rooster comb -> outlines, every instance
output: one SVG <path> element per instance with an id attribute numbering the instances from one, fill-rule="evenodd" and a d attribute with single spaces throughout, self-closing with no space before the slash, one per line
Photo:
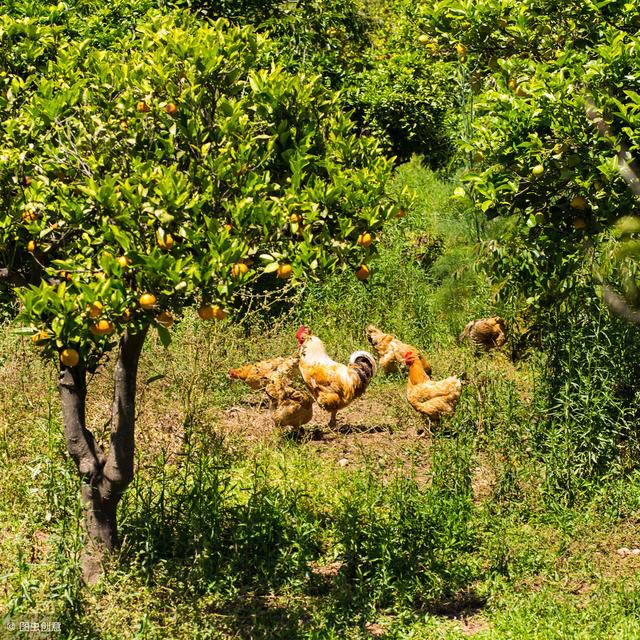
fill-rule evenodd
<path id="1" fill-rule="evenodd" d="M 304 325 L 301 325 L 296 333 L 296 339 L 300 342 L 305 334 L 310 334 L 311 332 L 309 328 Z"/>

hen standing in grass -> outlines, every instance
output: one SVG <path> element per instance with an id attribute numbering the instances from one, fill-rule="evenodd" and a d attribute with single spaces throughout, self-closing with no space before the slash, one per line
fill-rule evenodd
<path id="1" fill-rule="evenodd" d="M 241 367 L 229 370 L 229 377 L 232 379 L 237 379 L 241 380 L 254 390 L 265 388 L 268 384 L 279 378 L 291 380 L 295 378 L 298 374 L 297 364 L 299 359 L 295 357 L 278 357 L 268 360 L 262 361 L 252 364 L 245 365 Z"/>
<path id="2" fill-rule="evenodd" d="M 417 349 L 401 341 L 392 335 L 384 333 L 372 324 L 367 327 L 367 338 L 371 345 L 375 348 L 378 355 L 380 366 L 385 373 L 390 373 L 398 370 L 398 364 L 405 364 L 403 357 L 407 351 L 411 351 L 419 353 Z M 420 354 L 420 358 L 427 374 L 431 375 L 431 368 L 426 358 Z"/>
<path id="3" fill-rule="evenodd" d="M 507 324 L 505 320 L 498 316 L 488 318 L 482 318 L 469 322 L 459 336 L 459 341 L 467 339 L 477 347 L 481 347 L 487 350 L 496 347 L 500 347 L 505 343 L 506 337 Z"/>
<path id="4" fill-rule="evenodd" d="M 299 367 L 304 381 L 318 405 L 331 414 L 329 426 L 334 427 L 336 423 L 336 415 L 337 411 L 346 407 L 354 400 L 363 394 L 376 371 L 375 359 L 371 354 L 365 351 L 356 351 L 350 357 L 348 365 L 336 362 L 329 357 L 322 341 L 305 326 L 301 326 L 296 334 L 299 345 L 300 358 Z"/>
<path id="5" fill-rule="evenodd" d="M 274 422 L 277 427 L 285 427 L 285 426 L 297 428 L 311 421 L 313 414 L 313 398 L 308 391 L 297 389 L 286 382 L 286 380 L 281 378 L 267 385 L 265 389 L 267 395 L 271 398 L 275 405 L 272 411 L 272 415 Z"/>
<path id="6" fill-rule="evenodd" d="M 460 379 L 454 376 L 438 381 L 431 380 L 417 354 L 409 350 L 403 357 L 409 368 L 409 373 L 406 392 L 408 401 L 414 409 L 427 417 L 430 421 L 437 422 L 444 415 L 449 415 L 453 413 L 460 396 L 462 384 Z"/>

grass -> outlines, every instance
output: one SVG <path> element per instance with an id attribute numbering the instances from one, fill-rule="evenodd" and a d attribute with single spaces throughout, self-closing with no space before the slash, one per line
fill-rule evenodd
<path id="1" fill-rule="evenodd" d="M 0 593 L 7 622 L 51 620 L 61 622 L 60 638 L 305 638 L 633 638 L 640 636 L 640 556 L 616 551 L 639 546 L 640 478 L 635 472 L 607 473 L 572 500 L 560 500 L 550 484 L 549 432 L 553 424 L 570 451 L 569 427 L 597 429 L 599 416 L 580 414 L 566 424 L 545 412 L 547 358 L 534 350 L 514 364 L 505 353 L 477 354 L 454 339 L 468 319 L 495 312 L 512 319 L 516 311 L 493 303 L 491 286 L 477 266 L 477 239 L 492 231 L 480 228 L 472 214 L 448 198 L 452 189 L 414 161 L 399 170 L 394 189 L 408 184 L 417 194 L 409 214 L 382 237 L 372 280 L 365 288 L 346 275 L 309 289 L 287 315 L 274 320 L 252 319 L 241 326 L 200 323 L 189 310 L 166 351 L 152 335 L 142 358 L 138 409 L 136 478 L 120 506 L 123 546 L 96 587 L 84 588 L 79 577 L 82 536 L 76 472 L 65 454 L 53 368 L 37 361 L 30 345 L 6 328 L 0 338 L 0 555 Z M 371 321 L 426 350 L 437 377 L 465 372 L 467 381 L 455 416 L 430 436 L 419 435 L 422 424 L 405 401 L 402 376 L 377 377 L 363 398 L 340 414 L 342 429 L 295 443 L 275 431 L 259 394 L 229 383 L 225 370 L 239 363 L 294 351 L 294 331 L 300 321 L 310 324 L 338 358 L 366 345 L 363 330 Z M 104 442 L 110 401 L 109 362 L 90 382 L 89 426 Z M 595 366 L 577 371 L 595 382 L 612 382 Z"/>

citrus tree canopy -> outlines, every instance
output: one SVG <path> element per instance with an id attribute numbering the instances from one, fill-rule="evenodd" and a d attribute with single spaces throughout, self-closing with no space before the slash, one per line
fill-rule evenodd
<path id="1" fill-rule="evenodd" d="M 91 46 L 85 40 L 69 42 L 36 78 L 14 73 L 0 102 L 5 126 L 0 134 L 0 195 L 3 204 L 0 251 L 6 279 L 18 285 L 25 321 L 47 356 L 72 347 L 90 369 L 126 327 L 141 328 L 156 316 L 161 334 L 184 305 L 193 302 L 211 304 L 221 318 L 232 307 L 238 291 L 265 272 L 277 272 L 281 280 L 312 278 L 343 265 L 356 271 L 370 250 L 356 241 L 363 232 L 375 233 L 394 210 L 383 204 L 383 186 L 390 167 L 373 140 L 354 135 L 350 120 L 337 109 L 336 97 L 313 78 L 290 74 L 264 63 L 270 42 L 247 28 L 234 27 L 224 21 L 200 24 L 186 14 L 165 15 L 153 11 L 138 23 L 134 35 L 107 49 Z"/>

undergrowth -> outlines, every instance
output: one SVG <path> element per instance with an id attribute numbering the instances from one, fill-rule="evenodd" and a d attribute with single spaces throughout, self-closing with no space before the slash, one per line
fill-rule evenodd
<path id="1" fill-rule="evenodd" d="M 468 319 L 497 313 L 512 320 L 520 311 L 497 300 L 481 264 L 481 244 L 493 231 L 448 197 L 452 189 L 415 161 L 399 169 L 393 190 L 408 184 L 417 194 L 407 216 L 378 239 L 380 251 L 367 287 L 343 276 L 305 290 L 283 317 L 205 327 L 188 311 L 167 349 L 150 339 L 141 362 L 136 478 L 119 507 L 123 548 L 109 561 L 105 577 L 91 589 L 81 584 L 82 537 L 77 473 L 66 456 L 53 370 L 35 361 L 30 347 L 7 328 L 0 337 L 0 401 L 6 410 L 0 421 L 0 588 L 6 625 L 35 620 L 57 620 L 63 638 L 368 638 L 460 638 L 472 632 L 483 638 L 634 638 L 640 633 L 636 555 L 622 560 L 614 550 L 637 545 L 640 480 L 635 469 L 635 335 L 603 314 L 561 314 L 544 351 L 532 346 L 514 363 L 511 352 L 479 353 L 455 340 Z M 419 436 L 422 425 L 405 401 L 403 376 L 377 377 L 348 419 L 352 432 L 325 433 L 322 440 L 292 441 L 263 426 L 257 395 L 228 382 L 226 369 L 244 362 L 295 351 L 294 332 L 301 321 L 312 327 L 338 359 L 367 346 L 363 329 L 372 322 L 426 351 L 437 376 L 464 375 L 465 385 L 455 416 L 430 434 Z M 101 441 L 107 438 L 111 364 L 89 382 L 91 426 Z M 376 418 L 383 430 L 356 431 Z"/>

